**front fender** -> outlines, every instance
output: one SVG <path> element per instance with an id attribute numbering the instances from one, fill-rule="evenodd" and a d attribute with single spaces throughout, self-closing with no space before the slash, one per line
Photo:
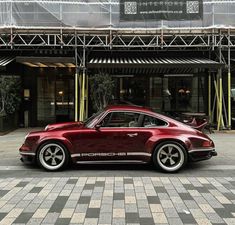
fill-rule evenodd
<path id="1" fill-rule="evenodd" d="M 34 150 L 37 151 L 39 147 L 43 144 L 48 141 L 56 141 L 62 143 L 67 149 L 70 153 L 71 154 L 73 154 L 75 151 L 73 146 L 71 142 L 67 139 L 63 137 L 55 137 L 52 136 L 48 137 L 44 137 L 38 140 L 37 145 L 37 149 Z"/>

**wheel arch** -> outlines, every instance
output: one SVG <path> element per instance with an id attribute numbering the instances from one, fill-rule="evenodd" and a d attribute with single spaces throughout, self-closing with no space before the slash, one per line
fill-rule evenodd
<path id="1" fill-rule="evenodd" d="M 39 150 L 41 147 L 42 146 L 47 143 L 54 142 L 62 145 L 68 153 L 70 159 L 71 159 L 71 155 L 69 143 L 66 143 L 66 141 L 59 139 L 55 138 L 51 138 L 49 139 L 45 139 L 40 142 L 37 147 L 35 151 L 36 157 L 38 154 Z"/>
<path id="2" fill-rule="evenodd" d="M 170 137 L 168 138 L 166 138 L 160 139 L 154 143 L 152 148 L 151 155 L 151 160 L 153 160 L 153 156 L 155 149 L 156 151 L 157 146 L 165 142 L 166 142 L 170 141 L 175 142 L 183 146 L 188 156 L 188 148 L 185 142 L 182 140 Z"/>

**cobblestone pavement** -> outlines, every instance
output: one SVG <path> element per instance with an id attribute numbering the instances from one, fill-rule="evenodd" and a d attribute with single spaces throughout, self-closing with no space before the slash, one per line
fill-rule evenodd
<path id="1" fill-rule="evenodd" d="M 229 177 L 186 177 L 109 177 L 76 177 L 62 178 L 55 177 L 51 178 L 24 178 L 20 179 L 14 178 L 0 179 L 0 225 L 17 224 L 59 224 L 63 225 L 70 224 L 83 224 L 87 225 L 104 224 L 111 224 L 120 225 L 125 224 L 134 225 L 170 224 L 174 225 L 183 224 L 235 224 L 235 178 Z"/>
<path id="2" fill-rule="evenodd" d="M 135 225 L 170 224 L 174 225 L 183 224 L 200 224 L 204 225 L 211 224 L 235 224 L 235 149 L 235 134 L 214 134 L 210 135 L 215 142 L 218 156 L 206 161 L 190 164 L 178 173 L 174 174 L 163 173 L 154 169 L 152 165 L 88 165 L 74 166 L 64 171 L 51 173 L 45 171 L 35 166 L 26 166 L 20 162 L 18 149 L 29 129 L 19 129 L 9 134 L 0 137 L 0 225 L 22 224 L 29 225 L 51 224 L 65 225 L 70 224 L 101 225 Z"/>

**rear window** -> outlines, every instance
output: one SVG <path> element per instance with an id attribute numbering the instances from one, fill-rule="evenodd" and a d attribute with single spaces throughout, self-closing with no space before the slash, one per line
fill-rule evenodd
<path id="1" fill-rule="evenodd" d="M 167 124 L 166 122 L 162 120 L 151 116 L 145 115 L 144 118 L 143 123 L 143 127 L 153 127 L 166 126 Z"/>

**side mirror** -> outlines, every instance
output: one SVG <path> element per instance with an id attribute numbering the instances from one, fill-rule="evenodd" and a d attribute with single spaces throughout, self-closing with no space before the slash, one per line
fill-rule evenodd
<path id="1" fill-rule="evenodd" d="M 96 130 L 99 130 L 101 126 L 101 124 L 96 124 L 95 127 Z"/>

